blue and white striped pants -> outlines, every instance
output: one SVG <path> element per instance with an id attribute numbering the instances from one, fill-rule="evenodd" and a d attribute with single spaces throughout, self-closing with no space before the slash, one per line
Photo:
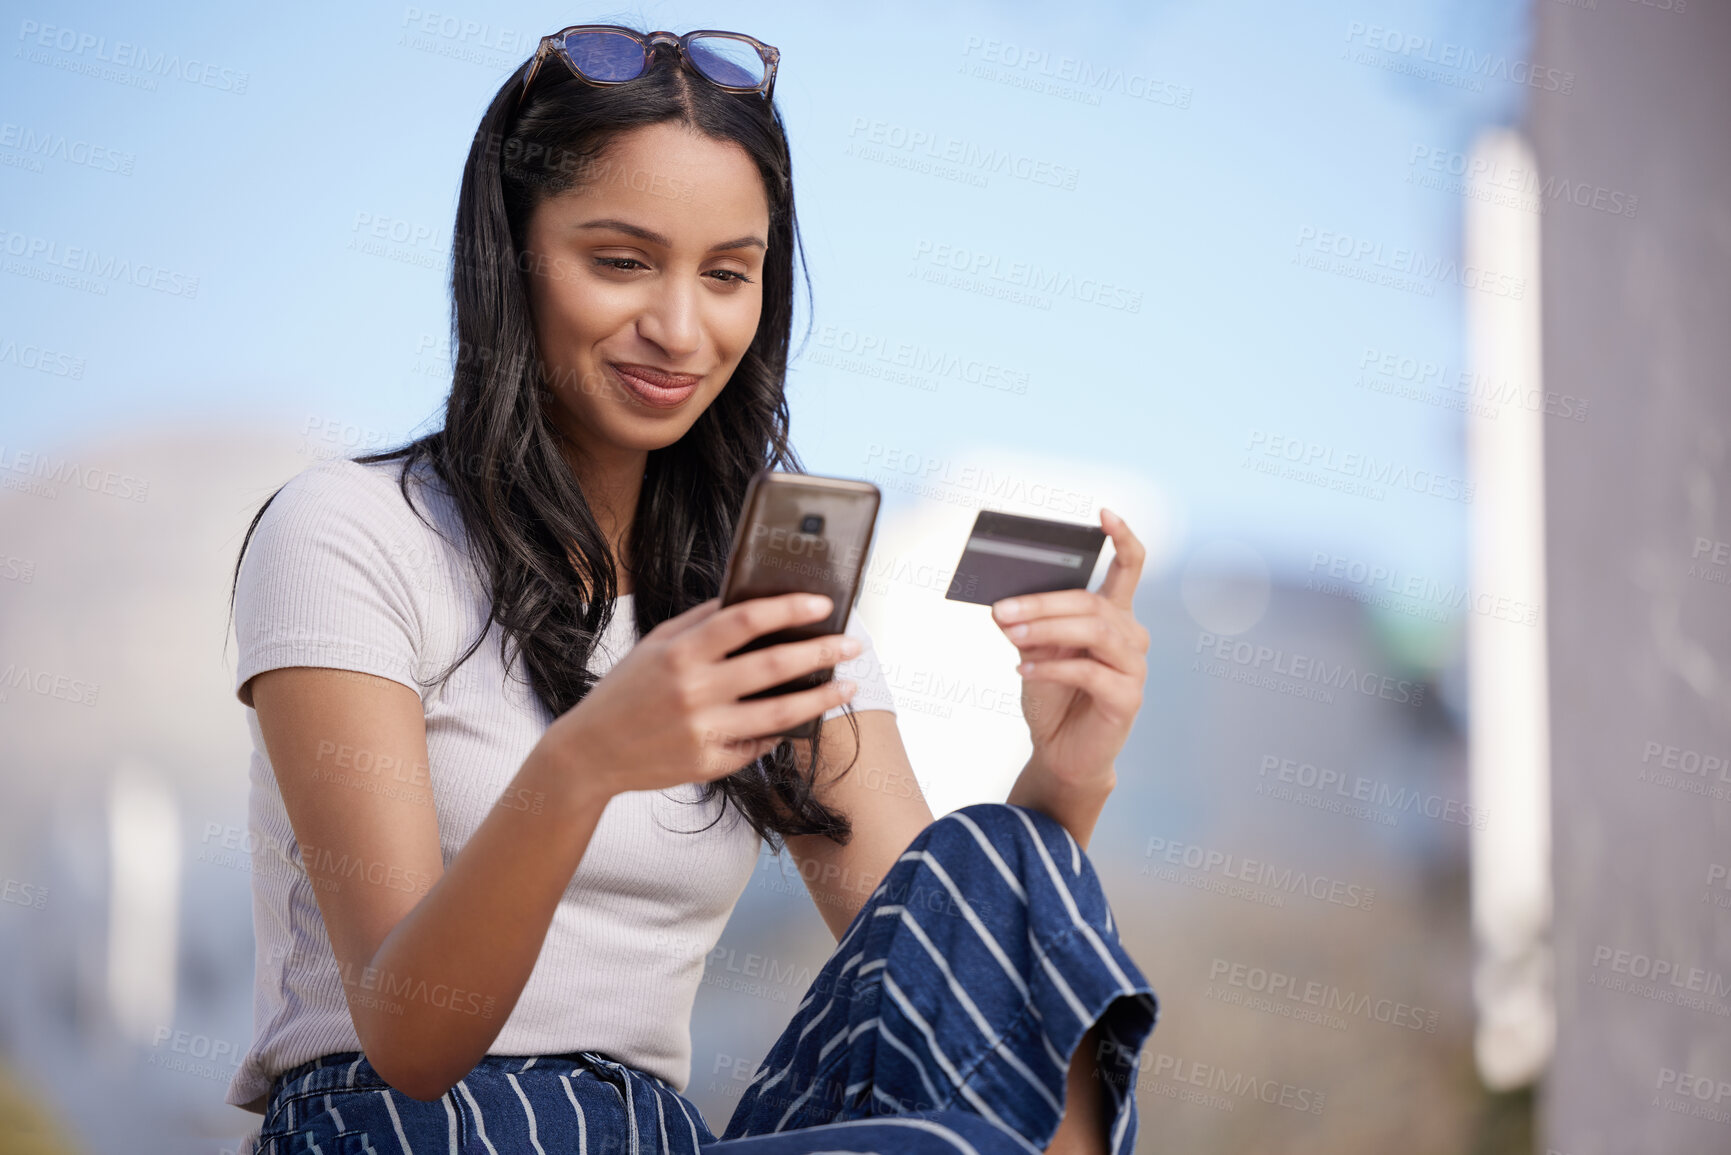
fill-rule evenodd
<path id="1" fill-rule="evenodd" d="M 1004 803 L 979 803 L 945 814 L 916 836 L 854 919 L 757 1072 L 718 1139 L 694 1103 L 658 1077 L 594 1052 L 526 1057 L 487 1056 L 442 1099 L 422 1103 L 391 1089 L 358 1052 L 328 1055 L 285 1073 L 273 1087 L 256 1149 L 264 1155 L 697 1155 L 809 1155 L 820 1152 L 974 1155 L 1043 1153 L 1060 1121 L 1070 1058 L 1091 1024 L 1100 1023 L 1095 1058 L 1110 1121 L 1113 1155 L 1132 1155 L 1137 1131 L 1136 1077 L 1140 1054 L 1159 1010 L 1151 988 L 1123 947 L 1091 862 L 1061 824 L 1040 812 Z"/>

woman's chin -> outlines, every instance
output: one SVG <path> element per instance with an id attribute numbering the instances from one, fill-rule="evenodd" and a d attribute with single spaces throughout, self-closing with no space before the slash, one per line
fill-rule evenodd
<path id="1" fill-rule="evenodd" d="M 665 448 L 679 441 L 694 423 L 701 410 L 693 408 L 676 412 L 644 410 L 634 407 L 611 414 L 604 433 L 605 439 L 618 448 L 647 451 Z"/>

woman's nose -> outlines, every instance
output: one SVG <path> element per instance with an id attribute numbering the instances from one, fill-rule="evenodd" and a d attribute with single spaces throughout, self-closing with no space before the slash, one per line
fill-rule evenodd
<path id="1" fill-rule="evenodd" d="M 684 283 L 684 278 L 670 278 L 655 287 L 637 323 L 640 335 L 662 349 L 670 359 L 676 360 L 697 351 L 702 337 L 696 286 Z"/>

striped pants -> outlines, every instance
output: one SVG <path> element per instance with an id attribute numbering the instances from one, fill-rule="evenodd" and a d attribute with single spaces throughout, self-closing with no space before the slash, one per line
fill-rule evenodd
<path id="1" fill-rule="evenodd" d="M 1118 940 L 1114 920 L 1089 859 L 1059 822 L 1037 811 L 1004 803 L 979 803 L 946 814 L 916 836 L 853 920 L 748 1086 L 721 1136 L 714 1135 L 694 1103 L 658 1077 L 594 1052 L 524 1057 L 487 1056 L 439 1101 L 419 1102 L 389 1088 L 359 1052 L 326 1055 L 283 1074 L 274 1085 L 254 1150 L 264 1155 L 697 1155 L 813 1155 L 820 1152 L 968 1155 L 1043 1153 L 1061 1119 L 1071 1056 L 1092 1024 L 1099 1023 L 1094 1058 L 1107 1110 L 1113 1155 L 1132 1155 L 1137 1131 L 1136 1078 L 1141 1050 L 1158 1017 L 1154 992 Z"/>

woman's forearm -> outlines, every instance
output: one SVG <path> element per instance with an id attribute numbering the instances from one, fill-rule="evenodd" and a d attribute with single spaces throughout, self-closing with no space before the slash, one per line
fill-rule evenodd
<path id="1" fill-rule="evenodd" d="M 594 776 L 535 747 L 500 800 L 420 902 L 385 936 L 366 971 L 342 976 L 358 1035 L 370 1062 L 392 1086 L 417 1099 L 437 1099 L 485 1056 L 527 983 L 560 900 L 584 854 L 610 796 Z"/>
<path id="2" fill-rule="evenodd" d="M 1115 769 L 1110 766 L 1083 781 L 1063 781 L 1052 774 L 1033 757 L 1023 768 L 1006 799 L 1008 803 L 1039 811 L 1057 819 L 1085 851 L 1106 800 L 1116 785 Z"/>

